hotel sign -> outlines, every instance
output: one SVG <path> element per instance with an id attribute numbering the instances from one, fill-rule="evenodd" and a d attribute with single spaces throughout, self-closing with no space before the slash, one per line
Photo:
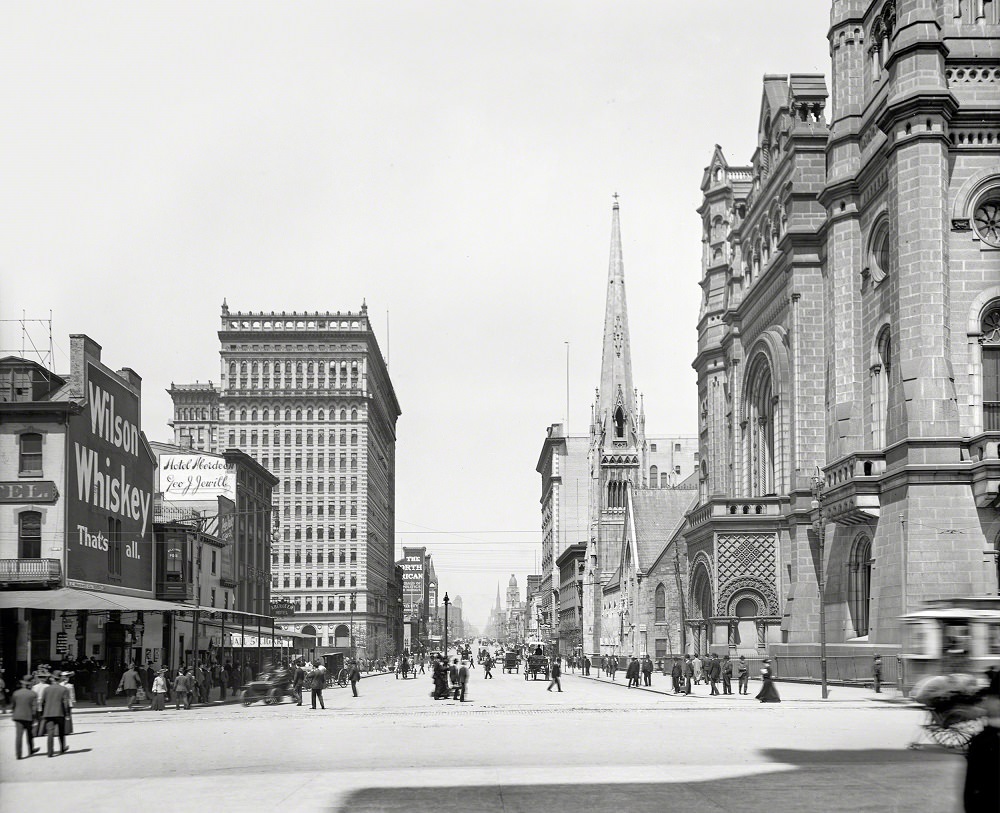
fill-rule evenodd
<path id="1" fill-rule="evenodd" d="M 10 481 L 0 483 L 0 503 L 6 504 L 17 503 L 55 503 L 59 496 L 55 483 L 51 481 Z"/>

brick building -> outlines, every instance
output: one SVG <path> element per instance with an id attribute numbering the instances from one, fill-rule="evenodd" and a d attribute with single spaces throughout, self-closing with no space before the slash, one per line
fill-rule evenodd
<path id="1" fill-rule="evenodd" d="M 699 506 L 689 514 L 685 536 L 689 552 L 691 628 L 698 648 L 815 655 L 819 629 L 819 576 L 825 573 L 826 634 L 836 654 L 865 658 L 900 644 L 899 616 L 930 598 L 997 592 L 997 561 L 983 550 L 997 549 L 1000 411 L 1000 157 L 996 3 L 834 0 L 829 31 L 832 82 L 829 94 L 822 75 L 764 76 L 756 150 L 746 165 L 731 165 L 717 146 L 702 180 L 703 298 L 698 328 L 697 370 L 701 444 Z M 813 506 L 813 477 L 820 472 L 822 522 Z"/>

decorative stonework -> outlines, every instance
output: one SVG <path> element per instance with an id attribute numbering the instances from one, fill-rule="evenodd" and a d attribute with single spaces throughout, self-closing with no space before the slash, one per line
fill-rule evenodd
<path id="1" fill-rule="evenodd" d="M 1000 65 L 958 65 L 946 67 L 945 74 L 948 85 L 976 83 L 980 84 L 987 83 L 991 84 L 1000 82 Z"/>
<path id="2" fill-rule="evenodd" d="M 778 606 L 776 584 L 776 538 L 774 534 L 764 533 L 747 533 L 743 534 L 721 534 L 717 537 L 718 573 L 717 578 L 719 592 L 716 611 L 722 614 L 728 614 L 730 600 L 737 590 L 748 588 L 755 590 L 766 598 L 770 615 L 776 615 Z"/>

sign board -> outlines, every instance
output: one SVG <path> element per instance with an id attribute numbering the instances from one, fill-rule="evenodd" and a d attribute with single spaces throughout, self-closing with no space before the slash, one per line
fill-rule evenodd
<path id="1" fill-rule="evenodd" d="M 58 654 L 68 654 L 68 635 L 64 632 L 59 632 L 56 636 L 56 650 Z"/>
<path id="2" fill-rule="evenodd" d="M 68 419 L 69 471 L 67 490 L 67 534 L 66 557 L 67 583 L 101 589 L 118 588 L 132 592 L 153 592 L 153 496 L 155 463 L 139 427 L 141 399 L 117 376 L 89 361 L 84 367 L 86 402 L 83 412 Z"/>
<path id="3" fill-rule="evenodd" d="M 165 502 L 213 501 L 222 496 L 235 501 L 236 469 L 228 464 L 224 458 L 214 455 L 196 454 L 163 454 L 159 456 L 159 483 Z"/>
<path id="4" fill-rule="evenodd" d="M 295 611 L 294 604 L 289 601 L 273 601 L 270 606 L 272 616 L 277 617 L 288 617 L 293 615 Z"/>
<path id="5" fill-rule="evenodd" d="M 56 501 L 59 495 L 55 483 L 51 481 L 6 481 L 0 483 L 0 503 L 8 504 L 13 503 L 52 503 Z"/>
<path id="6" fill-rule="evenodd" d="M 235 581 L 235 525 L 236 503 L 231 499 L 221 495 L 217 498 L 218 506 L 218 537 L 225 545 L 221 553 L 221 568 L 220 575 L 223 580 Z"/>
<path id="7" fill-rule="evenodd" d="M 293 646 L 293 641 L 289 638 L 283 637 L 279 635 L 272 638 L 272 636 L 263 634 L 259 636 L 255 634 L 226 633 L 230 641 L 229 646 L 240 648 L 244 647 L 248 648 L 253 647 L 269 648 L 274 647 L 289 647 Z"/>

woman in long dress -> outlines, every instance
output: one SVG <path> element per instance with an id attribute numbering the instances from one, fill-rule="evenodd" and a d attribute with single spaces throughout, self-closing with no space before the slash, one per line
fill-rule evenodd
<path id="1" fill-rule="evenodd" d="M 762 682 L 762 688 L 755 697 L 763 703 L 775 703 L 782 702 L 774 684 L 770 659 L 764 659 L 761 670 Z"/>

